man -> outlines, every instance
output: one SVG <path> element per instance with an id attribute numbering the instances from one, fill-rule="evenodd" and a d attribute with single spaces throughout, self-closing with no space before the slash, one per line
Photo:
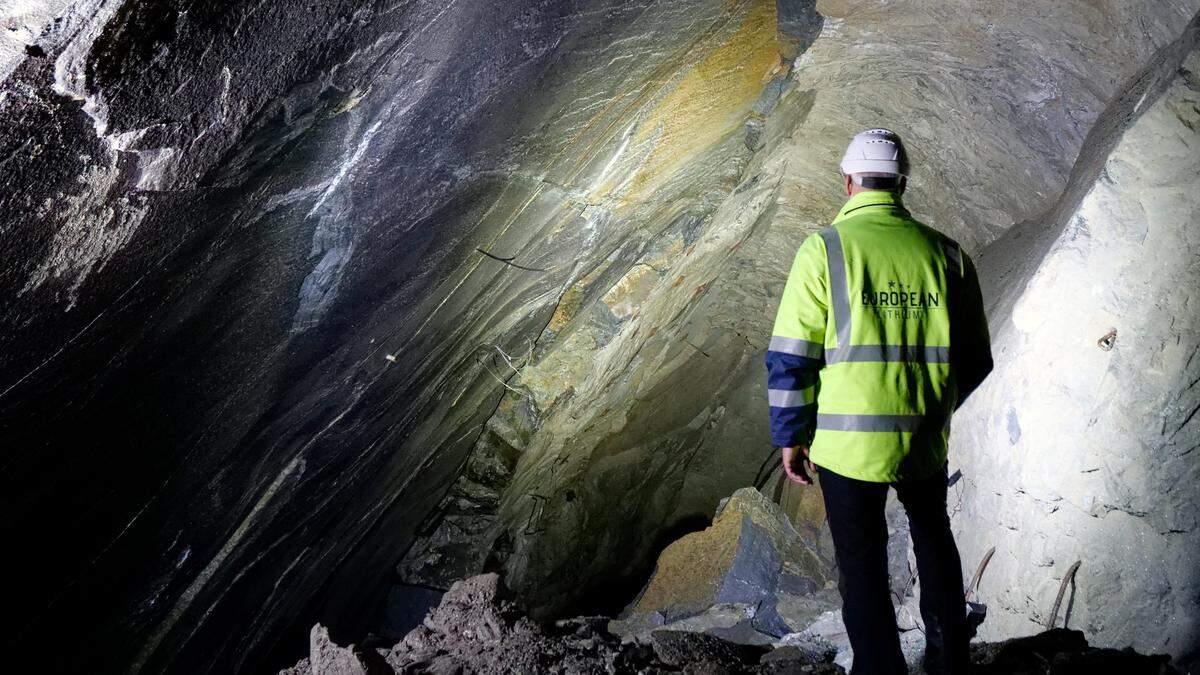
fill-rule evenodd
<path id="1" fill-rule="evenodd" d="M 885 129 L 869 129 L 855 136 L 840 163 L 848 200 L 829 227 L 807 237 L 796 254 L 783 292 L 767 357 L 772 443 L 782 449 L 783 467 L 791 481 L 809 486 L 818 473 L 838 563 L 844 620 L 854 654 L 853 675 L 906 673 L 888 583 L 884 505 L 889 487 L 895 488 L 908 516 L 921 586 L 920 607 L 926 633 L 925 669 L 930 673 L 965 673 L 969 658 L 962 571 L 947 512 L 947 442 L 951 414 L 992 368 L 988 332 L 975 268 L 956 242 L 913 218 L 901 202 L 908 173 L 906 154 L 897 134 Z"/>

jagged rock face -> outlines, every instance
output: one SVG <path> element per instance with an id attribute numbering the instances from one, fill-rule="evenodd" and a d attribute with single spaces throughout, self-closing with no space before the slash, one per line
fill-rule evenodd
<path id="1" fill-rule="evenodd" d="M 640 635 L 660 626 L 697 631 L 702 625 L 715 635 L 760 642 L 804 629 L 816 615 L 834 606 L 832 549 L 818 546 L 814 538 L 801 538 L 782 509 L 753 488 L 742 488 L 723 501 L 710 528 L 683 536 L 661 551 L 649 582 L 609 629 L 623 635 Z"/>
<path id="2" fill-rule="evenodd" d="M 500 3 L 91 0 L 17 4 L 0 47 L 0 233 L 8 249 L 0 275 L 0 434 L 8 451 L 0 485 L 6 540 L 23 542 L 4 631 L 65 669 L 229 672 L 295 661 L 317 619 L 346 634 L 364 634 L 397 566 L 402 581 L 446 587 L 457 576 L 496 568 L 540 616 L 582 606 L 619 608 L 638 590 L 665 543 L 706 525 L 718 499 L 763 477 L 805 537 L 819 534 L 820 497 L 770 477 L 761 358 L 790 257 L 803 236 L 826 223 L 840 202 L 835 162 L 847 137 L 862 126 L 889 125 L 908 139 L 915 164 L 908 205 L 1030 294 L 995 302 L 998 349 L 1031 341 L 1030 316 L 1058 310 L 1034 273 L 1041 261 L 1096 273 L 1115 255 L 1134 284 L 1157 286 L 1125 243 L 1103 254 L 1129 223 L 1047 254 L 1097 173 L 1124 121 L 1162 110 L 1154 83 L 1173 72 L 1200 2 L 901 2 L 784 0 L 525 0 Z M 955 441 L 975 504 L 959 518 L 963 531 L 987 532 L 1004 513 L 1054 532 L 1044 499 L 1094 493 L 1109 517 L 1070 521 L 1075 542 L 1104 540 L 1091 525 L 1129 520 L 1143 551 L 1165 554 L 1170 588 L 1192 588 L 1184 566 L 1196 502 L 1184 488 L 1197 463 L 1192 379 L 1151 375 L 1186 358 L 1190 329 L 1184 319 L 1147 341 L 1179 339 L 1145 370 L 1126 361 L 1103 385 L 1124 393 L 1123 410 L 1161 400 L 1171 418 L 1173 462 L 1112 464 L 1051 491 L 1035 480 L 993 497 L 985 478 L 1010 472 L 1010 429 L 1022 430 L 1022 457 L 1045 457 L 1032 412 L 1001 389 L 1046 394 L 1022 373 L 1062 380 L 1056 361 L 1028 356 L 1003 369 L 964 414 Z M 1180 227 L 1175 248 L 1155 240 L 1176 281 L 1172 307 L 1187 316 L 1190 241 Z M 1105 568 L 1130 595 L 1173 596 L 1142 563 L 1114 562 Z M 1196 634 L 1194 593 L 1145 605 L 1176 611 L 1168 652 Z M 80 621 L 87 654 L 36 646 L 68 612 Z M 1118 643 L 1153 630 L 1119 624 L 1095 602 L 1087 620 Z M 1157 318 L 1141 313 L 1119 322 L 1115 355 Z M 1195 209 L 1183 193 L 1138 197 L 1144 209 Z M 1140 439 L 1147 461 L 1167 445 L 1115 426 L 1111 438 Z M 1130 207 L 1141 178 L 1127 172 L 1113 199 Z M 999 557 L 994 581 L 1009 584 L 1028 571 Z M 1169 171 L 1131 146 L 1126 165 Z M 1096 452 L 1079 434 L 1041 440 Z M 1009 597 L 1014 618 L 1034 611 Z"/>
<path id="3" fill-rule="evenodd" d="M 1067 201 L 1043 227 L 1050 235 L 1031 275 L 1005 268 L 1006 260 L 985 260 L 995 294 L 1012 309 L 1001 313 L 995 332 L 996 372 L 967 406 L 955 429 L 954 441 L 965 478 L 956 526 L 966 559 L 975 560 L 990 546 L 998 548 L 981 585 L 991 605 L 983 634 L 990 637 L 1029 633 L 1046 624 L 1063 577 L 1074 562 L 1081 561 L 1058 617 L 1103 643 L 1131 644 L 1140 650 L 1174 653 L 1193 664 L 1199 654 L 1200 540 L 1200 418 L 1200 314 L 1196 307 L 1200 278 L 1200 203 L 1195 196 L 1200 167 L 1200 54 L 1193 38 L 1155 78 L 1145 99 L 1130 101 L 1135 117 L 1110 152 L 1085 170 L 1083 194 Z M 1011 252 L 1020 242 L 1006 242 L 994 255 Z"/>
<path id="4" fill-rule="evenodd" d="M 0 197 L 0 223 L 8 252 L 3 270 L 0 401 L 6 459 L 2 487 L 6 535 L 25 546 L 5 622 L 8 636 L 49 636 L 63 611 L 81 618 L 87 642 L 106 647 L 88 655 L 42 649 L 64 668 L 251 671 L 281 650 L 291 658 L 318 617 L 347 632 L 363 632 L 415 530 L 453 481 L 513 372 L 499 353 L 519 355 L 544 335 L 562 299 L 591 280 L 602 293 L 639 257 L 674 249 L 740 178 L 747 154 L 745 120 L 780 67 L 774 7 L 770 2 L 335 2 L 97 2 L 15 16 L 42 52 L 5 51 L 0 146 L 7 188 Z M 630 163 L 649 168 L 635 177 L 608 166 L 623 145 Z M 475 251 L 516 258 L 512 267 Z"/>

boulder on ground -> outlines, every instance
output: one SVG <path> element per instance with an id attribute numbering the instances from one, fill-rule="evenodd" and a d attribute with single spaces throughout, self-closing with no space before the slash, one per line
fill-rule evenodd
<path id="1" fill-rule="evenodd" d="M 827 593 L 816 603 L 810 598 L 829 587 L 832 561 L 822 558 L 815 548 L 804 542 L 780 507 L 753 488 L 742 488 L 721 503 L 711 526 L 702 531 L 691 533 L 670 544 L 660 555 L 653 576 L 638 597 L 618 620 L 610 623 L 610 630 L 625 635 L 644 635 L 659 625 L 686 630 L 722 631 L 745 634 L 736 641 L 765 642 L 803 627 L 814 617 L 831 606 L 835 597 Z"/>
<path id="2" fill-rule="evenodd" d="M 348 647 L 342 647 L 331 641 L 327 627 L 317 623 L 310 632 L 309 656 L 290 668 L 280 671 L 279 675 L 390 675 L 393 671 L 384 661 L 380 654 L 372 650 L 364 650 L 352 645 Z"/>

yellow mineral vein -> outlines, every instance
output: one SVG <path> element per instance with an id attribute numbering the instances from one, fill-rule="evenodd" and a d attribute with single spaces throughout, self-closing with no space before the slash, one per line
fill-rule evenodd
<path id="1" fill-rule="evenodd" d="M 623 123 L 667 84 L 686 61 L 688 56 L 703 51 L 700 47 L 720 34 L 725 26 L 741 14 L 741 8 L 747 5 L 752 6 L 736 36 L 724 44 L 731 55 L 735 53 L 745 54 L 751 51 L 743 47 L 752 39 L 764 40 L 764 51 L 772 50 L 772 58 L 778 59 L 777 40 L 774 27 L 775 7 L 773 0 L 731 0 L 730 9 L 721 21 L 716 22 L 702 31 L 691 41 L 683 45 L 660 65 L 640 87 L 641 93 L 623 107 L 622 112 L 612 117 L 607 126 L 576 154 L 577 158 L 568 171 L 563 183 L 568 185 L 591 162 L 597 150 L 607 144 Z M 542 174 L 548 174 L 569 150 L 573 150 L 591 129 L 604 118 L 623 97 L 616 96 L 590 118 L 568 142 L 563 144 L 544 166 Z M 476 256 L 469 264 L 463 275 L 425 318 L 409 340 L 415 340 L 449 300 L 464 284 L 485 259 Z M 545 187 L 545 183 L 539 183 L 524 202 L 512 212 L 486 246 L 489 250 L 503 237 L 520 216 L 541 194 Z M 704 72 L 706 77 L 712 77 L 715 69 L 721 63 L 738 65 L 739 59 L 726 58 L 722 61 L 709 63 Z M 770 34 L 764 36 L 760 26 L 763 16 L 770 19 Z M 682 145 L 687 142 L 681 138 L 677 144 Z"/>

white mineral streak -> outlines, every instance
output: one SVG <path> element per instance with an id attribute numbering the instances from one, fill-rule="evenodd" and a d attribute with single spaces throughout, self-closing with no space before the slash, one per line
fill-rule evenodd
<path id="1" fill-rule="evenodd" d="M 38 45 L 45 49 L 55 37 L 47 32 L 51 27 L 55 18 L 63 15 L 64 11 L 73 4 L 84 4 L 71 0 L 0 0 L 0 81 L 5 80 L 17 66 L 27 58 L 26 45 Z"/>
<path id="2" fill-rule="evenodd" d="M 369 92 L 363 92 L 352 99 L 346 109 L 352 121 L 345 140 L 343 158 L 330 178 L 322 182 L 323 187 L 307 216 L 319 219 L 313 235 L 311 256 L 321 256 L 316 265 L 302 283 L 299 293 L 299 303 L 292 322 L 292 333 L 299 333 L 318 323 L 337 296 L 344 268 L 352 257 L 357 240 L 353 221 L 351 188 L 355 171 L 359 169 L 377 133 L 383 128 L 395 133 L 404 128 L 408 115 L 436 82 L 436 78 L 420 77 L 410 86 L 405 88 L 403 98 L 397 100 L 364 129 L 363 111 L 357 106 Z M 405 37 L 395 48 L 398 53 L 406 55 L 420 53 L 435 70 L 434 50 L 446 50 L 449 43 L 427 44 L 435 39 L 436 31 L 430 32 L 430 28 L 453 17 L 454 2 L 440 9 L 414 33 Z"/>
<path id="3" fill-rule="evenodd" d="M 55 62 L 55 80 L 53 88 L 55 92 L 84 102 L 83 110 L 91 117 L 98 136 L 104 136 L 107 126 L 107 108 L 101 92 L 88 94 L 86 84 L 86 71 L 87 59 L 93 43 L 100 35 L 104 27 L 122 5 L 125 0 L 82 0 L 75 5 L 67 21 L 68 26 L 74 26 L 67 43 L 62 48 Z"/>
<path id="4" fill-rule="evenodd" d="M 352 197 L 344 184 L 352 180 L 353 174 L 363 160 L 374 138 L 387 118 L 380 117 L 359 134 L 361 122 L 352 124 L 345 140 L 346 154 L 331 178 L 324 182 L 324 187 L 306 216 L 319 218 L 314 230 L 310 256 L 320 256 L 318 263 L 302 283 L 299 295 L 300 302 L 293 319 L 293 332 L 300 332 L 316 323 L 336 296 L 345 266 L 352 256 L 356 242 L 352 213 Z M 356 109 L 350 113 L 356 121 L 360 118 L 361 113 Z M 407 106 L 398 113 L 401 117 L 412 106 Z"/>
<path id="5" fill-rule="evenodd" d="M 601 186 L 616 164 L 618 160 L 627 148 L 636 126 L 636 122 L 631 122 L 622 135 L 621 143 L 613 155 L 593 183 Z"/>
<path id="6" fill-rule="evenodd" d="M 295 482 L 306 468 L 306 462 L 302 453 L 292 459 L 275 478 L 259 498 L 250 512 L 239 524 L 237 528 L 217 553 L 196 577 L 176 602 L 167 617 L 143 647 L 137 659 L 130 669 L 134 673 L 139 672 L 162 638 L 178 621 L 227 558 L 256 523 L 261 514 L 271 503 L 276 494 L 290 482 Z M 341 414 L 334 421 L 314 437 L 313 441 L 340 420 Z"/>
<path id="7" fill-rule="evenodd" d="M 78 290 L 91 272 L 101 269 L 110 257 L 130 242 L 145 215 L 145 209 L 131 203 L 121 196 L 115 204 L 109 200 L 110 192 L 117 187 L 120 177 L 113 165 L 93 165 L 78 178 L 85 187 L 77 194 L 64 196 L 52 201 L 44 216 L 51 217 L 57 213 L 61 224 L 55 233 L 49 254 L 34 271 L 20 293 L 24 294 L 35 290 L 50 279 L 64 279 L 68 281 L 64 310 L 69 311 L 75 304 Z"/>
<path id="8" fill-rule="evenodd" d="M 362 159 L 372 139 L 378 131 L 383 121 L 382 117 L 368 127 L 356 143 L 351 142 L 357 137 L 358 125 L 354 127 L 346 142 L 348 149 L 353 149 L 340 164 L 337 170 L 313 205 L 308 214 L 310 217 L 316 215 L 321 208 L 338 189 L 356 167 Z"/>
<path id="9" fill-rule="evenodd" d="M 63 310 L 68 311 L 74 306 L 79 289 L 91 273 L 103 268 L 109 259 L 132 240 L 145 216 L 145 208 L 123 196 L 114 204 L 110 196 L 130 188 L 143 191 L 167 190 L 173 184 L 181 154 L 177 148 L 137 148 L 147 128 L 108 134 L 108 108 L 102 91 L 88 92 L 86 80 L 87 59 L 94 42 L 122 5 L 124 0 L 87 0 L 74 3 L 18 3 L 10 12 L 25 10 L 37 4 L 42 9 L 55 8 L 54 16 L 27 11 L 23 16 L 51 22 L 55 16 L 62 16 L 61 25 L 40 44 L 50 53 L 56 52 L 53 91 L 83 103 L 81 108 L 91 119 L 96 135 L 103 142 L 107 157 L 97 158 L 80 177 L 81 188 L 73 194 L 63 195 L 49 204 L 44 216 L 59 221 L 49 254 L 31 274 L 22 290 L 22 294 L 35 290 L 52 278 L 66 281 Z M 122 152 L 137 156 L 137 175 L 131 187 L 122 184 L 117 159 Z M 70 10 L 63 16 L 56 11 L 66 9 Z"/>

